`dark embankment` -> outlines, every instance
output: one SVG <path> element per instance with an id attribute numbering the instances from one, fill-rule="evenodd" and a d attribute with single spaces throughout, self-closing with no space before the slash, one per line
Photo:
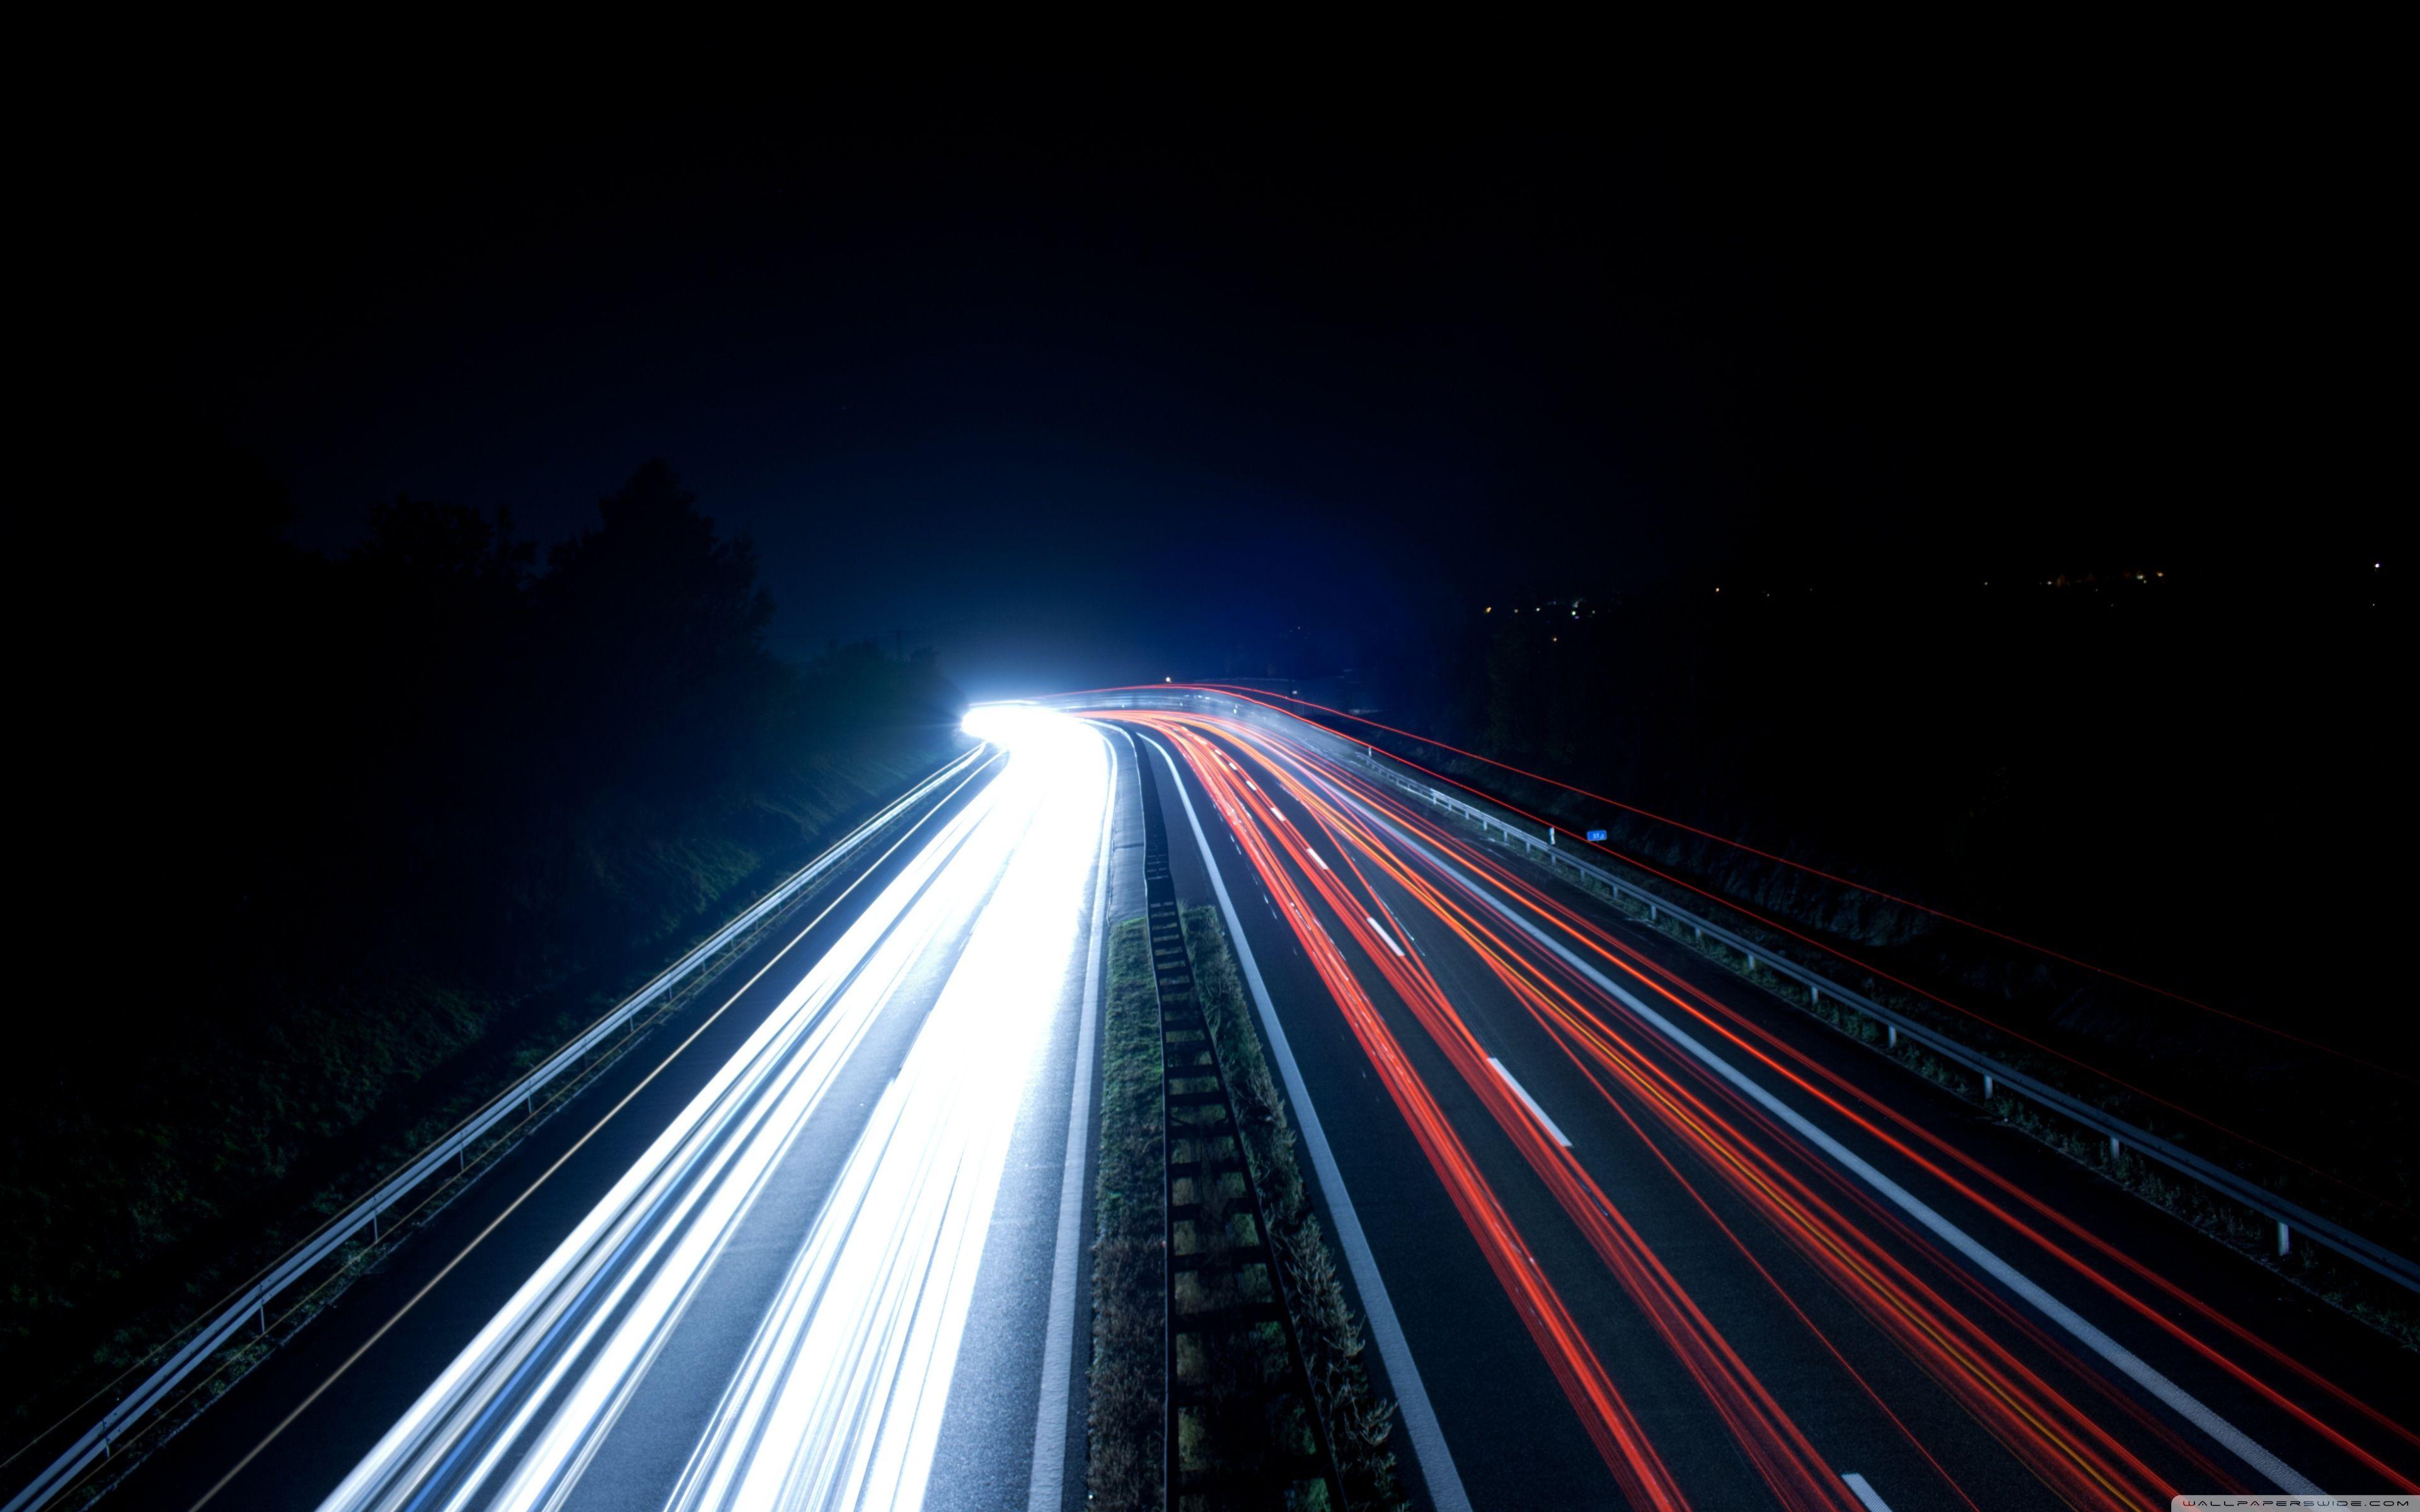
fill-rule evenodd
<path id="1" fill-rule="evenodd" d="M 1094 1504 L 1124 1512 L 1163 1505 L 1165 1396 L 1167 1356 L 1160 1038 L 1145 919 L 1139 915 L 1116 924 L 1109 933 L 1109 984 L 1103 1026 L 1103 1082 L 1100 1144 L 1095 1181 L 1096 1228 L 1094 1248 L 1093 1343 L 1089 1396 L 1087 1489 Z"/>
<path id="2" fill-rule="evenodd" d="M 2210 1005 L 2199 1009 L 1723 845 L 1408 742 L 1374 739 L 1577 829 L 1604 825 L 1621 852 L 1751 908 L 2008 1027 L 2000 1039 L 1935 1004 L 1942 1025 L 2140 1121 L 2249 1170 L 2304 1202 L 2387 1237 L 2408 1237 L 2419 1200 L 2412 1022 L 2401 1011 L 2392 868 L 2409 824 L 2393 778 L 2397 606 L 2365 561 L 2341 572 L 2164 569 L 2151 563 L 2084 577 L 1942 583 L 1759 579 L 1629 600 L 1472 605 L 1416 654 L 1373 667 L 1357 691 L 1377 717 L 2003 930 Z M 2064 1054 L 2156 1095 L 2142 1096 L 2081 1072 Z"/>
<path id="3" fill-rule="evenodd" d="M 277 488 L 238 460 L 201 450 L 141 538 L 82 545 L 110 554 L 124 600 L 93 605 L 76 658 L 49 658 L 39 690 L 50 766 L 20 856 L 41 899 L 30 932 L 46 965 L 17 1002 L 5 1151 L 0 1360 L 13 1447 L 68 1388 L 101 1381 L 302 1230 L 363 1165 L 445 1107 L 505 1083 L 535 1046 L 557 1041 L 943 758 L 955 743 L 960 700 L 929 660 L 848 646 L 797 666 L 763 649 L 770 613 L 747 541 L 722 538 L 661 463 L 641 469 L 584 532 L 541 554 L 500 518 L 413 501 L 378 508 L 358 548 L 331 558 L 283 542 Z"/>

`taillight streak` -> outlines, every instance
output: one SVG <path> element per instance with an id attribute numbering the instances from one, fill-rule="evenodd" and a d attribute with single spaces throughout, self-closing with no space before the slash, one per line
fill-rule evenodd
<path id="1" fill-rule="evenodd" d="M 1291 856 L 1358 945 L 1405 1001 L 1466 1082 L 1576 1225 L 1699 1389 L 1782 1505 L 1792 1508 L 1848 1508 L 1856 1504 L 1844 1486 L 1721 1334 L 1579 1164 L 1556 1142 L 1493 1072 L 1482 1050 L 1421 963 L 1393 946 L 1337 872 L 1309 865 L 1299 826 L 1281 825 L 1229 786 L 1218 805 L 1244 832 L 1244 845 L 1273 891 L 1294 886 L 1267 842 L 1272 839 Z M 1151 720 L 1178 743 L 1204 783 L 1224 784 L 1226 764 L 1179 721 Z M 1359 988 L 1323 931 L 1315 931 L 1321 947 L 1311 951 L 1326 977 L 1329 958 L 1351 985 L 1337 995 L 1359 997 Z M 1274 767 L 1272 773 L 1323 824 L 1329 816 L 1327 806 Z M 1344 863 L 1366 890 L 1368 883 L 1347 855 Z"/>
<path id="2" fill-rule="evenodd" d="M 1284 903 L 1281 912 L 1468 1229 L 1620 1487 L 1633 1504 L 1657 1512 L 1681 1512 L 1690 1504 L 1463 1143 L 1326 933 L 1313 922 L 1302 898 L 1256 825 L 1245 819 L 1249 808 L 1226 767 L 1188 731 L 1143 717 L 1125 716 L 1134 722 L 1152 725 L 1177 746 L 1221 811 L 1271 896 Z"/>

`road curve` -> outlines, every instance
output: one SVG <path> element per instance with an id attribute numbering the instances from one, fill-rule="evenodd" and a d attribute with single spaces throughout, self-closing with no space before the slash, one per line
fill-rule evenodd
<path id="1" fill-rule="evenodd" d="M 1316 1197 L 1373 1330 L 1372 1374 L 1404 1408 L 1395 1448 L 1425 1505 L 1829 1509 L 2164 1507 L 2174 1493 L 2409 1489 L 2420 1458 L 2409 1355 L 2107 1183 L 1330 754 L 1327 744 L 1208 714 L 1095 709 L 1103 729 L 1031 710 L 995 712 L 985 731 L 1005 754 L 731 973 L 737 989 L 671 1018 L 114 1493 L 113 1506 L 301 1509 L 873 1507 L 1045 1508 L 1080 1505 L 1087 1170 L 1103 925 L 1132 910 L 1133 761 L 1155 761 L 1179 895 L 1222 908 L 1323 1183 Z"/>
<path id="2" fill-rule="evenodd" d="M 729 979 L 747 987 L 660 1027 L 333 1310 L 112 1493 L 112 1504 L 191 1508 L 679 1507 L 1026 1506 L 1034 1471 L 1037 1425 L 1064 1419 L 1077 1317 L 1060 1213 L 1068 1157 L 1090 1149 L 1069 1128 L 1099 939 L 1114 766 L 1109 743 L 1087 726 L 1061 718 L 996 733 L 1007 755 L 869 866 L 821 922 L 766 948 Z M 1053 1418 L 1042 1383 L 1053 1372 L 1062 1411 Z"/>
<path id="3" fill-rule="evenodd" d="M 1477 1506 L 2164 1508 L 2174 1493 L 2405 1490 L 2420 1464 L 2409 1355 L 2083 1169 L 1998 1127 L 1841 1036 L 1332 757 L 1324 743 L 1204 714 L 1094 711 L 1131 729 L 1183 784 L 1166 784 L 1171 834 L 1200 819 L 1204 841 L 1179 887 L 1207 903 L 1217 870 L 1350 1192 L 1460 1478 Z"/>

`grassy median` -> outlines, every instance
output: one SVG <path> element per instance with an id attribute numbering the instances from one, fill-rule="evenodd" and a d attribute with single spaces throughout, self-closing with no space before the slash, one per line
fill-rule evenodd
<path id="1" fill-rule="evenodd" d="M 1164 1229 L 1160 1047 L 1155 988 L 1144 919 L 1139 916 L 1117 923 L 1109 933 L 1109 979 L 1104 1023 L 1101 1144 L 1097 1167 L 1087 1490 L 1094 1506 L 1138 1511 L 1161 1505 L 1165 1358 Z"/>
<path id="2" fill-rule="evenodd" d="M 1353 1508 L 1395 1508 L 1405 1504 L 1390 1441 L 1395 1408 L 1373 1393 L 1361 1355 L 1367 1341 L 1342 1284 L 1335 1257 L 1312 1209 L 1289 1117 L 1269 1069 L 1261 1034 L 1246 999 L 1234 954 L 1214 908 L 1189 909 L 1184 918 L 1187 949 L 1267 1227 L 1266 1242 L 1283 1274 L 1287 1298 L 1320 1417 L 1334 1443 L 1346 1504 Z"/>

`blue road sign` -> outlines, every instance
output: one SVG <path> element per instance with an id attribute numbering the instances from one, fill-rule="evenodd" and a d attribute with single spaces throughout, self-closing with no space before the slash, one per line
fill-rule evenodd
<path id="1" fill-rule="evenodd" d="M 1608 830 L 1600 828 L 1588 830 L 1585 837 L 1589 841 L 1603 841 L 1607 840 Z"/>

